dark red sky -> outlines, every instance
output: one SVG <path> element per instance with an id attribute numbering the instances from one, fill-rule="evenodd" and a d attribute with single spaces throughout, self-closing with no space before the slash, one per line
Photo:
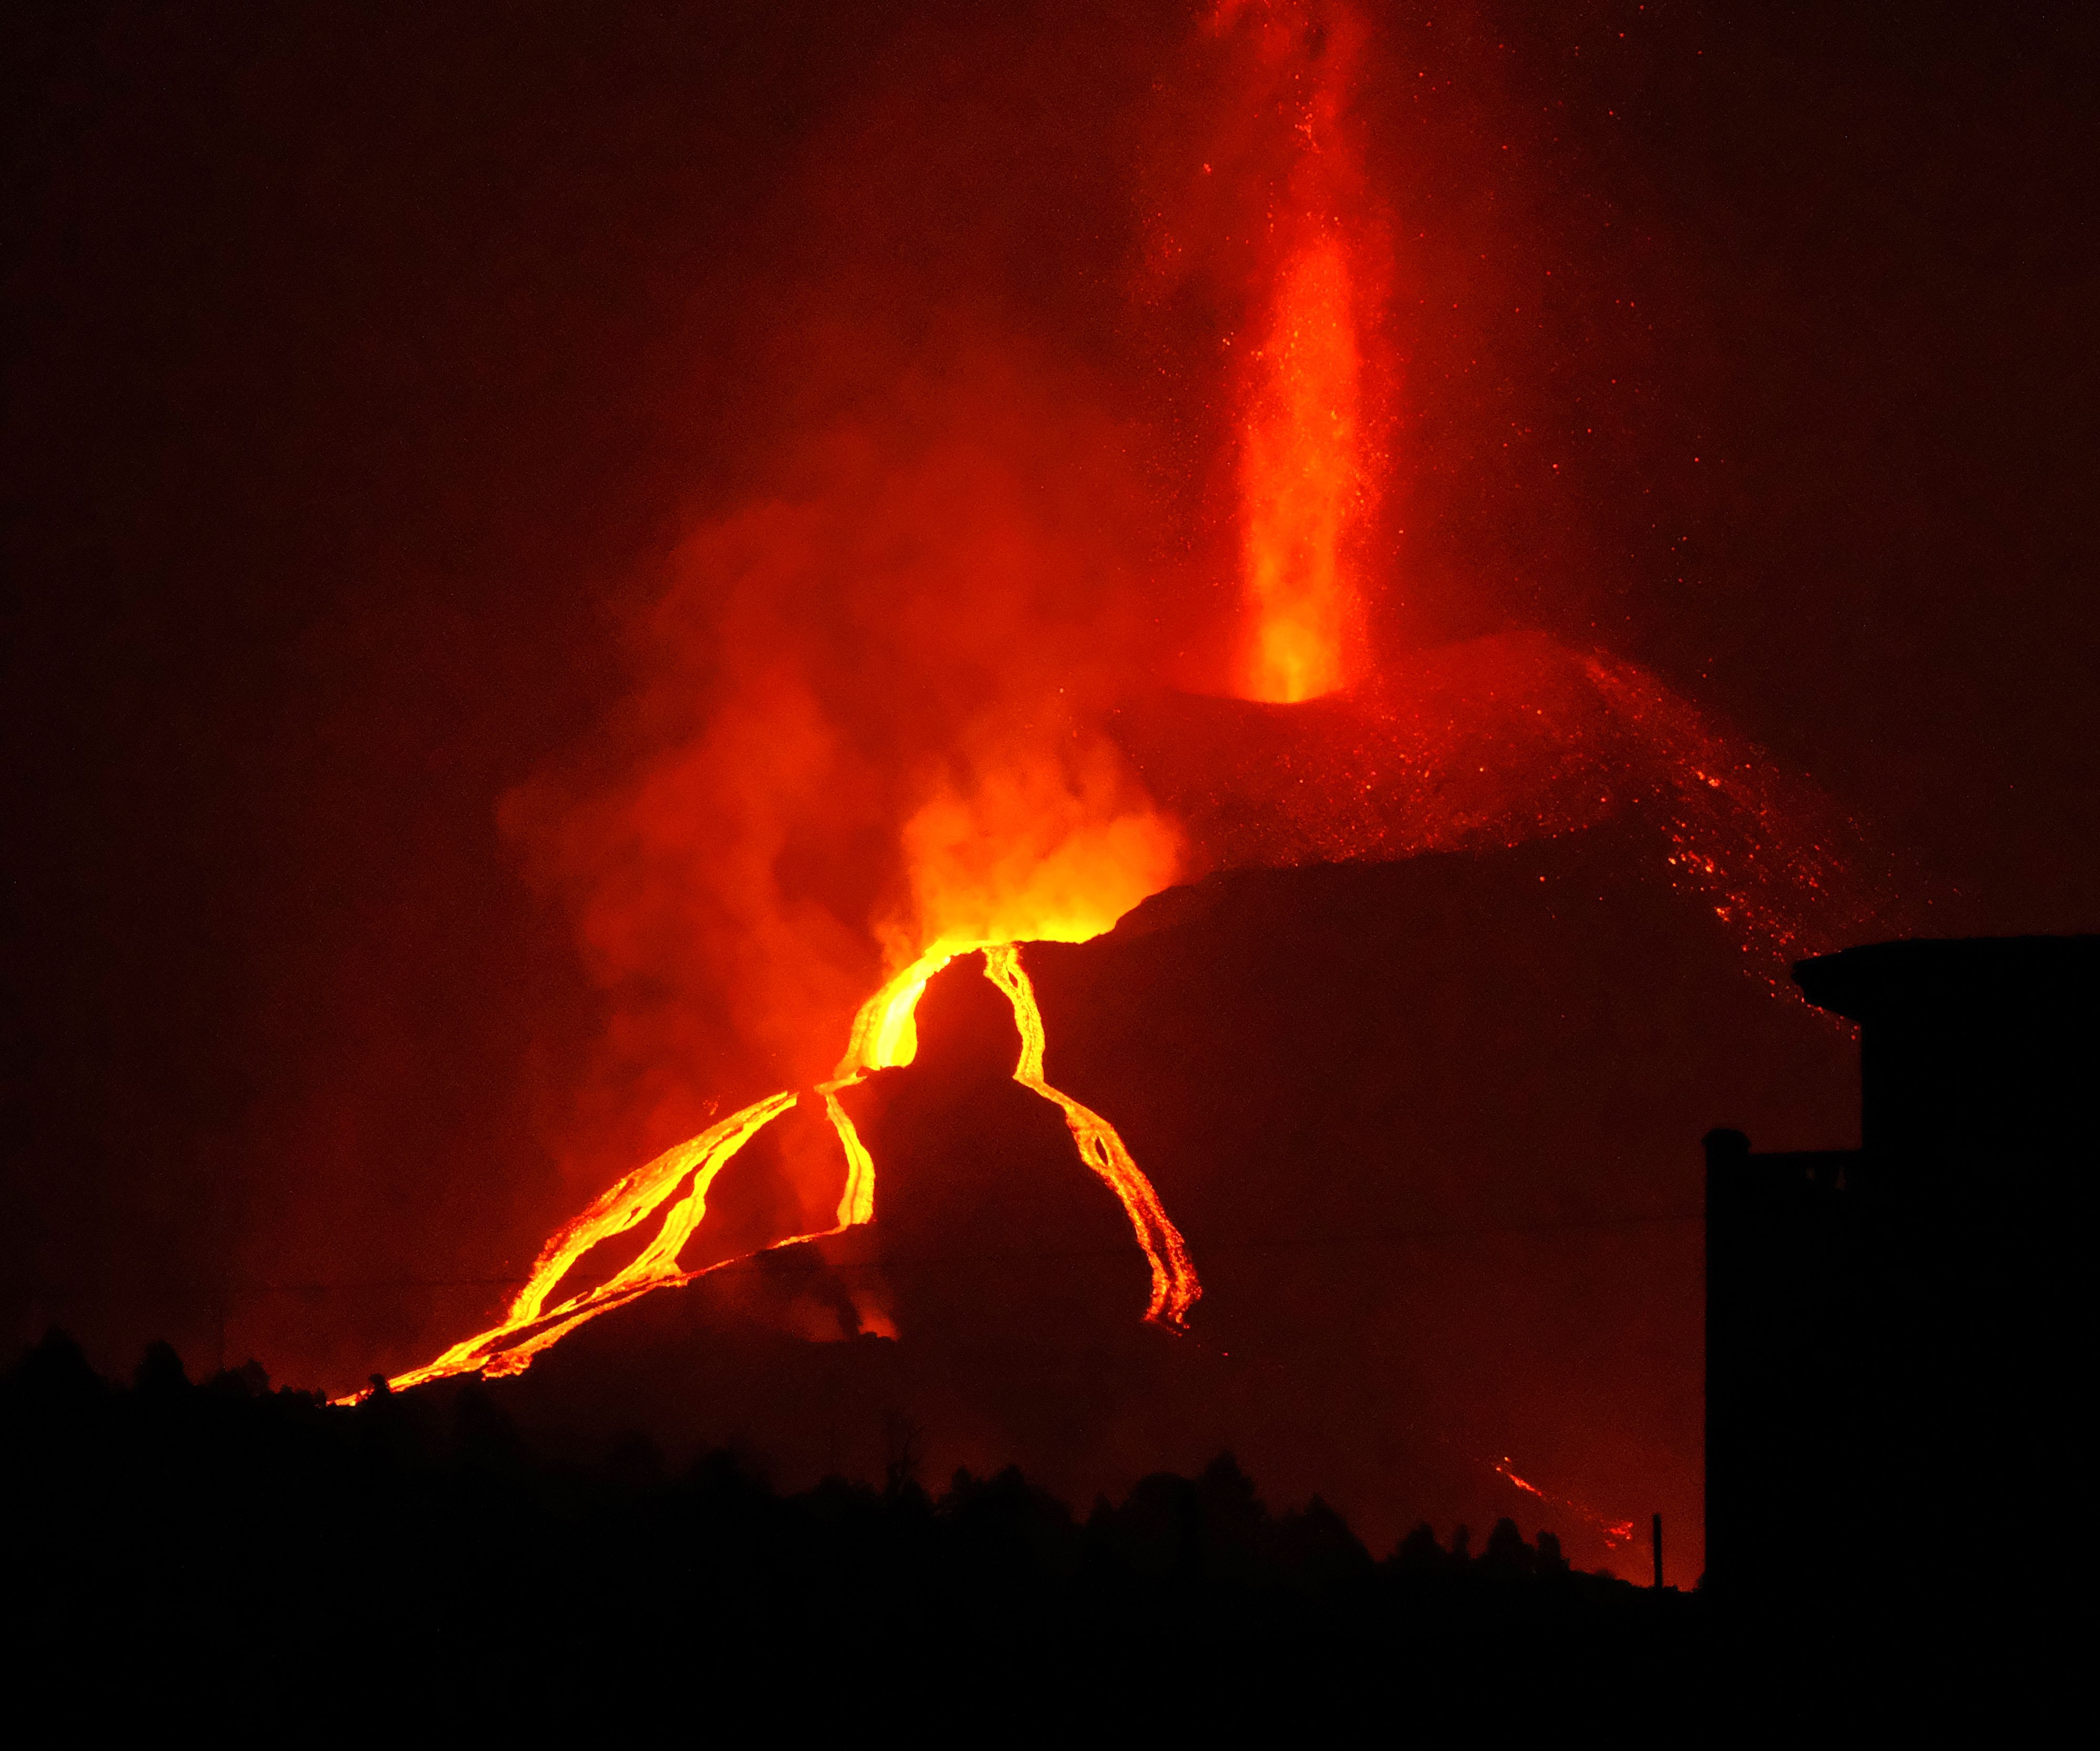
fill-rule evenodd
<path id="1" fill-rule="evenodd" d="M 221 1320 L 280 1374 L 349 1379 L 458 1332 L 575 1197 L 554 1167 L 606 1018 L 561 906 L 496 824 L 500 796 L 589 750 L 631 685 L 623 623 L 681 536 L 761 492 L 794 435 L 873 404 L 962 332 L 1036 360 L 1120 423 L 1152 522 L 1148 657 L 1205 637 L 1203 478 L 1220 438 L 1193 347 L 1206 315 L 1134 298 L 1140 174 L 1189 26 L 1175 7 L 15 7 L 7 30 L 6 858 L 4 1304 L 14 1336 L 59 1317 L 113 1363 L 164 1331 L 209 1363 Z M 1822 786 L 1963 896 L 1965 922 L 1986 930 L 2100 929 L 2096 821 L 2093 155 L 2089 34 L 2037 9 L 1649 5 L 1386 11 L 1364 104 L 1368 173 L 1394 211 L 1396 287 L 1385 336 L 1403 363 L 1383 637 L 1411 645 L 1526 625 L 1638 660 Z M 761 1069 L 727 1056 L 726 1096 Z"/>

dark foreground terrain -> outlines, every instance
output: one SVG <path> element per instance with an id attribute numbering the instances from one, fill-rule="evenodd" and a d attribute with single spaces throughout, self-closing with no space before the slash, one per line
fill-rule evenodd
<path id="1" fill-rule="evenodd" d="M 127 1387 L 98 1377 L 69 1339 L 55 1332 L 0 1380 L 11 1651 L 32 1672 L 76 1658 L 134 1674 L 148 1661 L 187 1671 L 190 1691 L 216 1674 L 297 1689 L 378 1683 L 399 1696 L 517 1683 L 549 1704 L 608 1683 L 743 1687 L 786 1658 L 811 1705 L 859 1669 L 994 1674 L 1070 1687 L 1227 1657 L 1253 1683 L 1304 1656 L 1432 1687 L 1449 1681 L 1454 1661 L 1517 1677 L 1603 1663 L 1682 1671 L 1704 1657 L 1699 1599 L 1570 1569 L 1551 1532 L 1530 1542 L 1504 1520 L 1474 1549 L 1462 1528 L 1444 1544 L 1425 1525 L 1379 1558 L 1322 1502 L 1276 1515 L 1229 1456 L 1193 1479 L 1160 1474 L 1079 1515 L 1012 1470 L 927 1489 L 915 1477 L 915 1431 L 898 1427 L 886 1488 L 835 1481 L 784 1496 L 727 1452 L 670 1475 L 639 1440 L 598 1467 L 561 1467 L 538 1458 L 477 1385 L 374 1396 L 352 1409 L 269 1385 L 254 1366 L 192 1385 L 172 1349 L 156 1346 Z"/>
<path id="2" fill-rule="evenodd" d="M 1506 1519 L 1476 1544 L 1462 1528 L 1440 1541 L 1424 1524 L 1376 1557 L 1326 1505 L 1276 1514 L 1229 1454 L 1191 1478 L 1162 1472 L 1080 1515 L 1013 1469 L 928 1489 L 916 1476 L 920 1431 L 896 1425 L 884 1485 L 832 1480 L 788 1494 L 729 1450 L 673 1470 L 639 1437 L 589 1466 L 552 1459 L 522 1435 L 478 1382 L 373 1396 L 352 1409 L 270 1385 L 255 1364 L 194 1385 L 172 1348 L 155 1345 L 126 1387 L 98 1376 L 73 1340 L 55 1330 L 0 1377 L 0 1555 L 7 1604 L 0 1672 L 14 1698 L 61 1704 L 83 1722 L 122 1717 L 390 1738 L 483 1733 L 774 1722 L 770 1733 L 868 1727 L 1009 1744 L 1061 1735 L 1376 1726 L 1379 1738 L 1466 1743 L 1586 1719 L 1734 1742 L 1751 1729 L 1807 1738 L 1980 1705 L 2007 1722 L 2063 1684 L 2058 1611 L 2042 1600 L 1939 1601 L 1820 1630 L 1812 1599 L 1768 1622 L 1729 1614 L 1727 1601 L 1573 1569 L 1550 1531 L 1529 1541 Z"/>

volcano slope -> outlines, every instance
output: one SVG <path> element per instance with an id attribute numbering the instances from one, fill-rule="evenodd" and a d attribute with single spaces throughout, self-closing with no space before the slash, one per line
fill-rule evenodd
<path id="1" fill-rule="evenodd" d="M 1503 1513 L 1559 1531 L 1578 1564 L 1629 1564 L 1621 1526 L 1658 1511 L 1678 1529 L 1671 1579 L 1696 1579 L 1701 1465 L 1701 1135 L 1726 1122 L 1771 1147 L 1829 1146 L 1856 1122 L 1855 1051 L 1847 1032 L 1758 976 L 1705 900 L 1683 891 L 1652 829 L 1626 821 L 1506 849 L 1423 855 L 1396 863 L 1235 873 L 1157 896 L 1094 942 L 1025 948 L 1048 1026 L 1048 1079 L 1114 1122 L 1185 1237 L 1205 1289 L 1184 1337 L 1144 1322 L 1145 1264 L 1111 1196 L 1076 1158 L 1056 1109 L 992 1073 L 1018 1049 L 1010 1011 L 966 956 L 928 987 L 922 1060 L 849 1093 L 879 1167 L 875 1221 L 867 1230 L 761 1255 L 584 1328 L 496 1392 L 523 1428 L 581 1453 L 639 1431 L 673 1461 L 708 1445 L 737 1446 L 791 1488 L 825 1473 L 1018 1464 L 1049 1489 L 1081 1502 L 1158 1467 L 1192 1468 L 1229 1447 L 1278 1502 L 1324 1494 L 1378 1550 L 1418 1518 L 1483 1527 Z M 723 1255 L 766 1228 L 803 1144 L 786 1128 L 721 1177 L 716 1213 Z"/>

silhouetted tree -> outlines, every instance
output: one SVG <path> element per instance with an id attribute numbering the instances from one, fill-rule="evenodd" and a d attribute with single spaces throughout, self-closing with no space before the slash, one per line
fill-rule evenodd
<path id="1" fill-rule="evenodd" d="M 1503 1517 L 1497 1520 L 1477 1564 L 1482 1572 L 1500 1578 L 1511 1578 L 1535 1573 L 1538 1558 L 1512 1519 Z"/>
<path id="2" fill-rule="evenodd" d="M 135 1389 L 143 1396 L 158 1397 L 173 1396 L 189 1391 L 191 1384 L 179 1353 L 165 1341 L 157 1341 L 148 1346 L 134 1374 Z"/>
<path id="3" fill-rule="evenodd" d="M 1416 1575 L 1446 1573 L 1451 1565 L 1451 1558 L 1437 1541 L 1432 1528 L 1427 1521 L 1418 1524 L 1396 1546 L 1392 1559 L 1393 1565 L 1401 1571 Z"/>
<path id="4" fill-rule="evenodd" d="M 907 1415 L 893 1412 L 885 1419 L 885 1489 L 894 1497 L 909 1485 L 916 1485 L 924 1458 L 924 1428 Z"/>

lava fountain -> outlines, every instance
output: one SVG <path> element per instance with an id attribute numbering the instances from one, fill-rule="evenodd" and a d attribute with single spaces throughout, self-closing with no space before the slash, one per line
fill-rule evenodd
<path id="1" fill-rule="evenodd" d="M 1239 475 L 1243 632 L 1233 692 L 1249 699 L 1293 703 L 1337 690 L 1363 668 L 1364 601 L 1356 539 L 1375 500 L 1375 479 L 1366 452 L 1361 320 L 1378 290 L 1376 273 L 1366 273 L 1383 226 L 1379 204 L 1366 192 L 1349 116 L 1365 29 L 1350 7 L 1227 2 L 1208 21 L 1212 35 L 1243 34 L 1257 71 L 1246 99 L 1286 122 L 1283 162 L 1270 165 L 1259 279 L 1267 291 L 1257 346 L 1241 348 Z"/>
<path id="2" fill-rule="evenodd" d="M 1361 620 L 1361 598 L 1345 569 L 1344 533 L 1365 493 L 1357 413 L 1358 373 L 1352 282 L 1346 250 L 1337 240 L 1323 240 L 1285 264 L 1268 339 L 1257 361 L 1258 386 L 1242 437 L 1243 578 L 1249 635 L 1238 690 L 1248 699 L 1291 703 L 1333 692 L 1346 681 L 1345 654 Z"/>

